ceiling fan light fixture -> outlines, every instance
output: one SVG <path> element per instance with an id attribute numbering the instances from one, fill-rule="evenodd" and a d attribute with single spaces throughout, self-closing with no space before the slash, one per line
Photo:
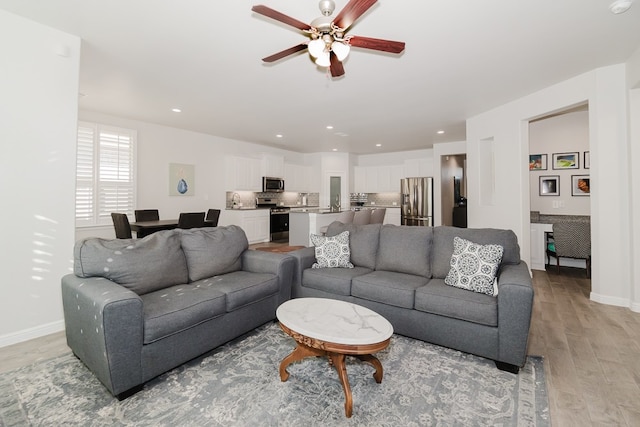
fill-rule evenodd
<path id="1" fill-rule="evenodd" d="M 350 51 L 350 47 L 348 44 L 338 41 L 334 41 L 331 46 L 332 51 L 333 51 L 340 62 L 341 62 L 345 59 L 346 59 Z"/>
<path id="2" fill-rule="evenodd" d="M 330 67 L 331 63 L 330 60 L 330 56 L 329 52 L 324 51 L 316 58 L 315 62 L 318 66 L 325 67 Z"/>
<path id="3" fill-rule="evenodd" d="M 313 40 L 309 42 L 307 47 L 308 47 L 309 54 L 315 58 L 317 58 L 321 56 L 325 50 L 326 46 L 325 42 L 320 38 Z"/>
<path id="4" fill-rule="evenodd" d="M 612 13 L 616 14 L 620 14 L 626 12 L 632 5 L 633 1 L 631 0 L 616 0 L 611 3 L 609 7 Z"/>

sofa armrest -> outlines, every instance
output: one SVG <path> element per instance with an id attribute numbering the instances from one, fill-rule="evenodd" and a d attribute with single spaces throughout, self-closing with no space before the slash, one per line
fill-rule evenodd
<path id="1" fill-rule="evenodd" d="M 500 361 L 521 367 L 525 364 L 528 338 L 531 320 L 534 292 L 527 264 L 522 260 L 519 264 L 502 266 L 498 281 L 498 296 L 499 356 Z"/>
<path id="2" fill-rule="evenodd" d="M 304 270 L 310 268 L 316 260 L 315 255 L 315 247 L 309 247 L 301 249 L 289 253 L 296 261 L 296 265 L 293 279 L 292 290 L 292 295 L 294 298 L 298 297 L 300 293 L 299 291 L 302 285 L 302 278 Z"/>
<path id="3" fill-rule="evenodd" d="M 141 298 L 135 293 L 124 287 L 105 278 L 81 278 L 69 273 L 61 279 L 63 305 L 67 343 L 77 357 L 81 359 L 114 396 L 118 395 L 142 383 L 141 355 L 143 342 L 143 306 Z"/>
<path id="4" fill-rule="evenodd" d="M 268 273 L 275 274 L 278 278 L 278 283 L 280 291 L 279 296 L 280 304 L 291 298 L 291 290 L 292 282 L 295 266 L 295 260 L 290 256 L 286 254 L 279 254 L 270 252 L 254 250 L 246 250 L 242 255 L 242 270 L 257 273 Z"/>

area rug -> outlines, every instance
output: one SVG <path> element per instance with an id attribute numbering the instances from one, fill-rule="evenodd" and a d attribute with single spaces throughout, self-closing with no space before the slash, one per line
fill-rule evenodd
<path id="1" fill-rule="evenodd" d="M 336 372 L 324 358 L 310 358 L 289 366 L 290 379 L 281 383 L 278 373 L 279 362 L 294 349 L 294 341 L 282 332 L 276 323 L 269 323 L 252 332 L 147 383 L 140 392 L 123 401 L 113 398 L 84 365 L 71 354 L 21 368 L 0 376 L 0 426 L 55 426 L 68 425 L 91 426 L 399 426 L 546 426 L 550 424 L 543 361 L 540 357 L 529 357 L 518 375 L 497 370 L 492 361 L 400 336 L 394 335 L 388 348 L 377 354 L 384 368 L 383 382 L 378 385 L 372 377 L 374 369 L 369 365 L 348 357 L 347 370 L 353 393 L 353 417 L 346 419 L 344 411 L 344 394 Z"/>

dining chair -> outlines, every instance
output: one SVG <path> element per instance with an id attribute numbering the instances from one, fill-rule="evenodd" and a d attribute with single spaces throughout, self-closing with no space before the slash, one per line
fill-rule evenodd
<path id="1" fill-rule="evenodd" d="M 221 211 L 220 209 L 209 209 L 206 216 L 205 221 L 205 226 L 207 226 L 216 227 L 218 223 Z"/>
<path id="2" fill-rule="evenodd" d="M 129 221 L 127 215 L 122 213 L 111 213 L 111 215 L 114 226 L 116 237 L 118 239 L 132 239 L 132 233 Z"/>
<path id="3" fill-rule="evenodd" d="M 349 211 L 344 211 L 339 214 L 334 221 L 338 221 L 344 224 L 348 224 L 353 222 L 355 212 L 351 210 L 347 210 Z M 322 235 L 326 235 L 327 230 L 329 226 L 324 226 L 319 229 L 319 231 Z"/>
<path id="4" fill-rule="evenodd" d="M 205 212 L 191 212 L 187 213 L 180 213 L 178 223 L 178 228 L 185 229 L 195 228 L 199 228 L 204 227 L 205 219 Z"/>
<path id="5" fill-rule="evenodd" d="M 363 225 L 370 224 L 372 211 L 371 209 L 363 209 L 359 211 L 356 211 L 353 220 L 353 224 L 359 225 Z"/>
<path id="6" fill-rule="evenodd" d="M 381 224 L 383 223 L 386 212 L 386 208 L 377 208 L 373 210 L 372 209 L 370 223 L 373 224 Z"/>
<path id="7" fill-rule="evenodd" d="M 550 257 L 555 257 L 557 272 L 560 273 L 560 258 L 586 259 L 586 272 L 588 279 L 591 275 L 591 247 L 590 222 L 577 222 L 560 222 L 552 224 L 552 238 L 547 247 L 547 259 L 550 264 Z"/>
<path id="8" fill-rule="evenodd" d="M 135 210 L 134 213 L 136 222 L 143 221 L 155 221 L 159 220 L 159 210 L 157 209 L 145 209 L 143 210 Z"/>

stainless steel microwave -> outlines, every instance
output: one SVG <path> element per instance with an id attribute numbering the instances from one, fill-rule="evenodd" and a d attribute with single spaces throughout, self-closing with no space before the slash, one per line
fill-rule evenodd
<path id="1" fill-rule="evenodd" d="M 284 192 L 285 190 L 284 179 L 280 178 L 272 177 L 263 177 L 262 186 L 262 192 Z"/>

